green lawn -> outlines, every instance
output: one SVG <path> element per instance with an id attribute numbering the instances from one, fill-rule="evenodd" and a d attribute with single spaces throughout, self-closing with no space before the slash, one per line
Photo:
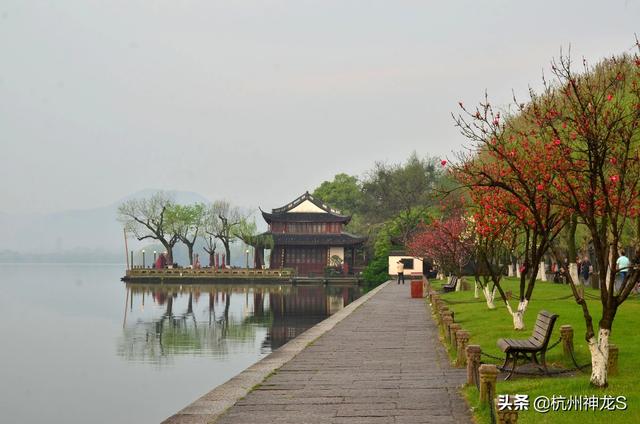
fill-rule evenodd
<path id="1" fill-rule="evenodd" d="M 633 295 L 620 308 L 616 317 L 610 340 L 619 347 L 619 373 L 609 377 L 609 387 L 603 390 L 591 387 L 589 383 L 589 368 L 585 373 L 570 377 L 518 378 L 511 381 L 498 381 L 496 394 L 528 394 L 532 405 L 536 396 L 558 396 L 595 395 L 601 397 L 605 395 L 626 396 L 628 407 L 626 411 L 574 411 L 539 413 L 531 409 L 520 413 L 518 423 L 558 423 L 573 422 L 601 424 L 605 420 L 615 423 L 640 423 L 640 373 L 637 368 L 640 363 L 640 301 Z M 488 310 L 483 298 L 474 299 L 472 291 L 454 292 L 441 295 L 455 315 L 455 321 L 471 334 L 470 344 L 479 344 L 483 351 L 496 356 L 504 356 L 495 344 L 500 337 L 529 338 L 538 311 L 544 309 L 559 315 L 550 342 L 554 342 L 560 337 L 560 325 L 569 324 L 574 327 L 574 342 L 578 364 L 590 363 L 590 357 L 584 337 L 585 325 L 581 310 L 572 298 L 565 298 L 571 294 L 569 286 L 538 281 L 525 317 L 526 328 L 523 332 L 513 330 L 511 317 L 500 300 L 496 300 L 497 310 Z M 464 388 L 464 393 L 469 403 L 475 410 L 477 423 L 490 423 L 489 409 L 479 404 L 476 386 Z M 561 344 L 547 353 L 547 364 L 572 368 L 572 361 L 564 359 Z M 588 302 L 596 331 L 601 309 L 599 300 Z M 515 296 L 518 292 L 516 278 L 506 278 L 503 284 L 504 290 L 512 290 Z M 499 362 L 483 356 L 482 361 L 487 363 Z M 437 288 L 443 283 L 435 280 L 432 285 Z M 586 289 L 588 293 L 599 294 L 596 290 Z M 517 302 L 512 299 L 512 308 L 516 308 Z"/>

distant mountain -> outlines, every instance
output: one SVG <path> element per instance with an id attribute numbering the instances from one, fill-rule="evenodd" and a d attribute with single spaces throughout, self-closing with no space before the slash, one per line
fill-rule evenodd
<path id="1" fill-rule="evenodd" d="M 91 209 L 66 211 L 47 214 L 16 214 L 0 213 L 0 261 L 21 261 L 20 257 L 53 261 L 57 258 L 66 258 L 62 261 L 69 261 L 76 257 L 78 261 L 90 260 L 95 261 L 103 257 L 106 262 L 112 262 L 117 257 L 124 263 L 124 242 L 122 226 L 117 220 L 117 208 L 123 202 L 130 199 L 148 197 L 159 190 L 145 189 L 127 196 L 107 206 Z M 200 202 L 209 203 L 209 200 L 197 193 L 182 191 L 167 191 L 177 203 L 186 204 Z M 130 249 L 139 249 L 141 245 L 132 239 Z"/>

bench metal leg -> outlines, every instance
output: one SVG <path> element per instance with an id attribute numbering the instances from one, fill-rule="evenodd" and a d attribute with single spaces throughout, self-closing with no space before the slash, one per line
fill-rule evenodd
<path id="1" fill-rule="evenodd" d="M 511 370 L 510 370 L 508 375 L 506 376 L 504 380 L 506 381 L 506 380 L 510 379 L 514 372 L 516 368 L 517 364 L 518 357 L 519 355 L 517 351 L 515 354 L 512 354 L 513 362 L 513 364 Z"/>
<path id="2" fill-rule="evenodd" d="M 546 351 L 544 351 L 540 353 L 541 358 L 541 364 L 543 368 L 545 374 L 548 374 L 548 370 L 546 362 Z"/>
<path id="3" fill-rule="evenodd" d="M 507 364 L 509 360 L 510 354 L 508 351 L 506 354 L 505 360 L 502 366 L 503 369 L 506 369 Z"/>

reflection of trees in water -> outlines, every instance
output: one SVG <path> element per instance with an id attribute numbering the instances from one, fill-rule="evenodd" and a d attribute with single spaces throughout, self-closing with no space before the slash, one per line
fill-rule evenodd
<path id="1" fill-rule="evenodd" d="M 129 323 L 126 316 L 122 336 L 118 342 L 118 354 L 129 360 L 159 363 L 168 362 L 173 355 L 192 354 L 224 357 L 237 352 L 246 352 L 248 345 L 261 344 L 264 353 L 274 350 L 359 296 L 358 292 L 352 288 L 271 286 L 262 287 L 214 286 L 175 286 L 137 285 L 131 284 L 126 287 L 130 292 Z M 142 316 L 134 320 L 133 304 L 140 304 L 143 309 L 145 296 L 153 299 L 155 314 L 146 318 Z M 256 341 L 259 327 L 267 330 L 266 339 Z M 197 302 L 203 292 L 208 295 L 207 302 Z M 243 296 L 244 303 L 240 317 L 237 312 L 238 306 L 242 306 Z"/>

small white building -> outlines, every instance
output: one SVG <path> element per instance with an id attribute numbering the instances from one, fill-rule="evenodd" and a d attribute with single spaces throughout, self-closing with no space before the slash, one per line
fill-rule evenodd
<path id="1" fill-rule="evenodd" d="M 401 260 L 404 264 L 404 275 L 409 275 L 413 273 L 423 274 L 423 259 L 405 255 L 390 255 L 388 258 L 388 275 L 397 275 L 396 266 L 397 266 L 397 262 Z"/>

